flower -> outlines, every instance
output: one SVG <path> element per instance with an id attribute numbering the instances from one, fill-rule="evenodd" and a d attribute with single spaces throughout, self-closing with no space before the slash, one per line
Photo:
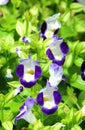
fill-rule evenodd
<path id="1" fill-rule="evenodd" d="M 11 72 L 11 69 L 8 68 L 7 71 L 6 78 L 11 79 L 13 78 L 13 76 Z"/>
<path id="2" fill-rule="evenodd" d="M 61 29 L 61 24 L 60 23 L 57 19 L 60 15 L 60 13 L 56 14 L 50 17 L 44 22 L 43 23 L 41 27 L 41 33 L 40 34 L 43 39 L 50 38 L 52 38 L 56 33 L 57 35 L 57 33 L 59 29 L 60 27 Z"/>
<path id="3" fill-rule="evenodd" d="M 52 87 L 53 86 L 57 86 L 60 82 L 62 80 L 63 72 L 62 67 L 56 64 L 57 63 L 52 63 L 49 68 L 49 70 L 50 76 L 49 81 Z"/>
<path id="4" fill-rule="evenodd" d="M 30 43 L 31 42 L 30 38 L 29 38 L 25 36 L 23 36 L 22 39 L 22 41 L 26 43 Z"/>
<path id="5" fill-rule="evenodd" d="M 18 87 L 20 88 L 15 89 L 14 94 L 14 96 L 19 95 L 23 90 L 23 86 Z"/>
<path id="6" fill-rule="evenodd" d="M 29 88 L 36 84 L 37 79 L 39 79 L 41 77 L 42 73 L 39 63 L 37 60 L 32 60 L 30 56 L 28 57 L 30 58 L 21 60 L 21 62 L 17 67 L 16 71 L 16 75 L 20 78 L 20 81 L 23 86 L 27 88 Z"/>
<path id="7" fill-rule="evenodd" d="M 81 66 L 81 77 L 84 81 L 85 79 L 85 61 L 84 61 Z"/>
<path id="8" fill-rule="evenodd" d="M 81 110 L 82 114 L 82 116 L 85 116 L 85 106 L 84 104 Z"/>
<path id="9" fill-rule="evenodd" d="M 57 110 L 58 106 L 58 105 L 61 101 L 62 99 L 61 95 L 57 90 L 55 87 L 51 86 L 49 82 L 47 81 L 46 87 L 39 92 L 36 99 L 37 103 L 42 107 L 42 112 L 48 115 L 51 114 L 52 114 Z"/>
<path id="10" fill-rule="evenodd" d="M 56 63 L 61 66 L 62 65 L 64 64 L 66 53 L 67 55 L 69 48 L 68 50 L 68 46 L 65 41 L 64 43 L 62 38 L 54 37 L 51 44 L 49 46 L 47 50 L 46 49 L 46 53 L 49 59 L 53 61 L 55 63 Z"/>
<path id="11" fill-rule="evenodd" d="M 36 119 L 32 112 L 32 108 L 35 102 L 33 98 L 29 97 L 28 97 L 25 102 L 20 108 L 20 112 L 16 117 L 14 123 L 15 124 L 16 124 L 18 120 L 22 118 L 28 122 L 32 124 L 36 121 Z"/>
<path id="12" fill-rule="evenodd" d="M 8 0 L 0 0 L 0 5 L 4 5 L 8 3 L 10 1 Z"/>
<path id="13" fill-rule="evenodd" d="M 18 48 L 16 48 L 16 52 L 19 57 L 21 56 L 21 52 L 23 52 Z"/>

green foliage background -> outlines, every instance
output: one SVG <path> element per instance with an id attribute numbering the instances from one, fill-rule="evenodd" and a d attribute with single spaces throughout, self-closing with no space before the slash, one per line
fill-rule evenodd
<path id="1" fill-rule="evenodd" d="M 82 118 L 81 109 L 85 102 L 85 81 L 82 80 L 80 76 L 80 68 L 82 63 L 85 59 L 85 10 L 84 6 L 79 3 L 75 2 L 72 0 L 47 0 L 49 1 L 43 0 L 9 0 L 9 4 L 0 7 L 0 130 L 21 130 L 25 127 L 28 130 L 81 130 L 85 130 L 85 119 L 83 116 Z M 39 33 L 39 29 L 43 21 L 50 16 L 60 12 L 59 20 L 62 26 L 58 33 L 58 36 L 64 38 L 64 41 L 66 41 L 69 47 L 69 52 L 66 57 L 66 60 L 63 66 L 64 75 L 67 76 L 67 80 L 66 84 L 60 83 L 59 86 L 59 90 L 62 94 L 62 103 L 60 103 L 57 111 L 52 115 L 47 116 L 42 113 L 40 107 L 36 105 L 33 108 L 33 112 L 37 118 L 37 122 L 33 125 L 29 124 L 22 119 L 18 121 L 16 126 L 13 125 L 14 119 L 19 112 L 19 107 L 22 105 L 26 98 L 29 95 L 35 98 L 37 94 L 45 85 L 46 81 L 49 76 L 48 68 L 50 63 L 45 53 L 46 49 L 50 42 L 50 38 L 44 41 L 40 38 Z M 15 89 L 19 87 L 20 85 L 19 79 L 16 75 L 16 67 L 19 63 L 20 59 L 27 58 L 29 54 L 32 54 L 32 58 L 40 61 L 43 74 L 43 76 L 39 79 L 37 83 L 34 87 L 30 89 L 26 89 L 19 95 L 15 97 L 13 94 Z M 31 44 L 26 44 L 21 41 L 22 36 L 28 36 L 31 40 Z M 9 67 L 12 71 L 13 79 L 6 79 L 6 72 Z M 16 48 L 20 48 L 21 52 L 20 58 L 16 53 Z"/>

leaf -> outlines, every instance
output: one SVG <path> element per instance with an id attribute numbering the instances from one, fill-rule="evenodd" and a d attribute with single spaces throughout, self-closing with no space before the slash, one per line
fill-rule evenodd
<path id="1" fill-rule="evenodd" d="M 24 23 L 22 23 L 19 21 L 17 21 L 16 25 L 16 29 L 17 33 L 21 36 L 25 35 L 25 28 L 23 24 Z"/>
<path id="2" fill-rule="evenodd" d="M 77 3 L 71 3 L 70 5 L 70 9 L 75 13 L 81 12 L 83 9 L 81 4 Z"/>
<path id="3" fill-rule="evenodd" d="M 13 125 L 11 121 L 6 121 L 2 123 L 2 125 L 5 129 L 6 130 L 13 130 Z"/>
<path id="4" fill-rule="evenodd" d="M 8 85 L 14 87 L 12 88 L 17 88 L 21 86 L 20 82 L 18 81 L 10 81 L 12 82 L 8 82 Z"/>
<path id="5" fill-rule="evenodd" d="M 80 75 L 78 75 L 77 80 L 76 78 L 75 82 L 72 82 L 70 81 L 71 86 L 77 88 L 81 90 L 85 90 L 85 81 L 82 80 Z"/>

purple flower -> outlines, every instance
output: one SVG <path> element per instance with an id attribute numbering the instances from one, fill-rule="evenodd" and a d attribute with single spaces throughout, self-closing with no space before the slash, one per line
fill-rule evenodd
<path id="1" fill-rule="evenodd" d="M 17 76 L 21 79 L 20 80 L 21 83 L 24 87 L 29 88 L 36 84 L 37 79 L 39 79 L 41 77 L 42 73 L 40 66 L 38 61 L 32 60 L 30 56 L 28 59 L 24 59 L 20 61 L 22 62 L 17 66 L 16 72 Z"/>
<path id="2" fill-rule="evenodd" d="M 49 70 L 50 76 L 49 81 L 51 85 L 52 86 L 56 86 L 60 83 L 62 79 L 63 73 L 62 67 L 57 65 L 56 63 L 52 63 L 49 68 Z"/>
<path id="3" fill-rule="evenodd" d="M 33 124 L 36 120 L 36 119 L 32 112 L 32 108 L 35 102 L 33 98 L 28 97 L 25 102 L 20 108 L 20 112 L 16 117 L 14 123 L 15 124 L 16 124 L 18 120 L 22 118 L 28 122 Z"/>
<path id="4" fill-rule="evenodd" d="M 78 2 L 82 4 L 84 7 L 85 3 L 85 0 L 74 0 L 74 2 Z"/>
<path id="5" fill-rule="evenodd" d="M 61 66 L 62 65 L 64 64 L 66 54 L 68 53 L 68 49 L 69 50 L 67 45 L 65 41 L 64 43 L 62 38 L 54 37 L 52 40 L 52 42 L 49 46 L 46 52 L 47 55 L 49 59 L 53 61 L 53 63 L 56 63 Z"/>
<path id="6" fill-rule="evenodd" d="M 0 0 L 0 5 L 4 5 L 8 3 L 10 1 L 8 0 Z"/>
<path id="7" fill-rule="evenodd" d="M 50 17 L 44 22 L 43 23 L 41 27 L 41 33 L 40 34 L 43 39 L 50 38 L 51 38 L 56 34 L 57 34 L 58 31 L 61 26 L 60 22 L 56 19 L 60 16 L 60 13 L 59 13 L 57 14 L 56 14 Z"/>
<path id="8" fill-rule="evenodd" d="M 20 94 L 23 90 L 23 86 L 18 87 L 20 88 L 15 89 L 14 94 L 15 96 Z"/>
<path id="9" fill-rule="evenodd" d="M 81 66 L 81 77 L 84 81 L 85 79 L 85 61 L 84 61 Z"/>
<path id="10" fill-rule="evenodd" d="M 48 115 L 51 114 L 52 114 L 57 110 L 58 106 L 58 105 L 61 101 L 62 99 L 61 95 L 57 90 L 55 87 L 51 86 L 49 82 L 47 80 L 47 83 L 46 88 L 42 89 L 38 94 L 36 100 L 38 104 L 42 107 L 42 112 Z"/>
<path id="11" fill-rule="evenodd" d="M 30 43 L 31 42 L 30 38 L 29 38 L 25 36 L 23 36 L 22 39 L 22 41 L 26 43 Z"/>

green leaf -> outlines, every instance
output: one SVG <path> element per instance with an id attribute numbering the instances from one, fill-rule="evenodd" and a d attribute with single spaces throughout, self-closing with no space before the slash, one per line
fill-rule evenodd
<path id="1" fill-rule="evenodd" d="M 2 125 L 5 129 L 6 130 L 13 130 L 13 125 L 11 121 L 6 121 L 2 123 Z"/>
<path id="2" fill-rule="evenodd" d="M 81 90 L 85 90 L 85 81 L 82 80 L 80 75 L 78 75 L 77 80 L 76 78 L 75 82 L 72 82 L 70 81 L 71 86 L 77 88 Z"/>
<path id="3" fill-rule="evenodd" d="M 75 124 L 73 128 L 70 129 L 73 130 L 82 130 L 80 126 L 76 125 Z"/>
<path id="4" fill-rule="evenodd" d="M 82 5 L 83 4 L 75 3 L 71 3 L 70 5 L 70 9 L 75 13 L 81 12 L 83 10 Z"/>
<path id="5" fill-rule="evenodd" d="M 17 21 L 16 25 L 16 29 L 17 33 L 21 36 L 24 36 L 25 34 L 25 28 L 24 24 L 19 21 Z"/>
<path id="6" fill-rule="evenodd" d="M 21 85 L 19 81 L 12 81 L 7 83 L 9 84 L 7 85 L 14 87 L 12 88 L 17 88 L 21 86 L 19 85 Z"/>

